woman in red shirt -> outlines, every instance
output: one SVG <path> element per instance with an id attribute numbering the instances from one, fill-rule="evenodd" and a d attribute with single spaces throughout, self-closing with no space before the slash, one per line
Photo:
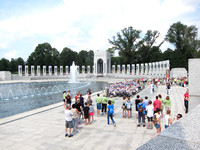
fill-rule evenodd
<path id="1" fill-rule="evenodd" d="M 189 97 L 188 90 L 189 92 L 188 88 L 186 92 L 184 95 L 184 100 L 185 110 L 186 108 L 185 113 L 188 113 L 188 103 Z"/>

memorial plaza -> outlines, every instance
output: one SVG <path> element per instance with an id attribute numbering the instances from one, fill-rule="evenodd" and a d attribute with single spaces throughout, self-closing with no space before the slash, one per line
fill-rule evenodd
<path id="1" fill-rule="evenodd" d="M 117 124 L 117 128 L 111 125 L 107 127 L 107 117 L 103 116 L 97 117 L 95 112 L 95 122 L 90 125 L 86 126 L 82 123 L 79 127 L 80 131 L 79 133 L 74 133 L 74 136 L 71 138 L 65 137 L 64 127 L 65 127 L 63 102 L 58 103 L 19 114 L 5 118 L 0 120 L 0 135 L 1 139 L 0 143 L 1 149 L 46 149 L 114 149 L 137 149 L 148 141 L 151 140 L 152 136 L 156 133 L 156 129 L 148 129 L 145 127 L 137 127 L 137 121 L 135 114 L 135 106 L 133 106 L 133 118 L 122 118 L 122 111 L 121 107 L 122 103 L 122 97 L 115 97 L 115 113 L 114 118 Z M 183 96 L 186 90 L 186 88 L 180 86 L 174 85 L 171 89 L 170 97 L 172 101 L 172 117 L 175 117 L 179 113 L 183 114 L 183 118 L 185 116 L 184 109 L 183 100 Z M 145 89 L 138 93 L 141 97 L 148 96 L 150 100 L 155 100 L 155 95 L 161 94 L 164 98 L 166 95 L 166 85 L 159 85 L 153 94 L 150 94 L 149 86 L 147 85 Z M 93 93 L 92 96 L 93 101 L 95 101 L 96 93 Z M 164 129 L 164 119 L 162 119 L 162 132 Z M 135 96 L 130 98 L 133 102 L 135 100 Z M 106 91 L 101 91 L 100 94 L 101 95 Z"/>

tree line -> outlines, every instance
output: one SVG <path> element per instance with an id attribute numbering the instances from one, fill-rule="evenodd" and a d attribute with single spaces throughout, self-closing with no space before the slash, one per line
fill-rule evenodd
<path id="1" fill-rule="evenodd" d="M 119 57 L 111 57 L 111 65 L 133 64 L 154 62 L 166 60 L 170 60 L 170 68 L 183 67 L 188 69 L 188 59 L 193 58 L 200 58 L 200 41 L 198 37 L 198 30 L 195 25 L 189 26 L 185 25 L 180 22 L 178 22 L 171 25 L 163 41 L 158 42 L 161 34 L 157 31 L 148 30 L 144 35 L 141 30 L 133 29 L 133 27 L 124 28 L 119 32 L 113 38 L 108 40 L 112 47 L 107 49 L 113 56 L 115 50 L 119 50 Z M 0 59 L 0 71 L 10 71 L 13 73 L 17 73 L 18 69 L 18 65 L 22 65 L 23 69 L 25 65 L 32 66 L 30 65 L 38 66 L 36 65 L 45 66 L 63 66 L 70 66 L 74 60 L 76 65 L 80 66 L 81 71 L 83 66 L 93 66 L 94 51 L 90 50 L 91 51 L 81 50 L 79 53 L 70 49 L 66 47 L 60 52 L 55 48 L 51 48 L 53 47 L 48 43 L 43 43 L 38 45 L 28 58 L 26 62 L 20 57 L 16 59 L 11 59 L 11 61 L 4 58 Z M 169 48 L 162 52 L 160 48 L 164 42 L 169 42 L 176 48 L 173 50 Z"/>
<path id="2" fill-rule="evenodd" d="M 157 31 L 148 30 L 145 35 L 141 37 L 142 32 L 131 27 L 126 28 L 117 33 L 117 35 L 112 37 L 114 39 L 109 39 L 109 43 L 112 44 L 112 48 L 107 49 L 113 54 L 115 50 L 119 50 L 119 57 L 112 57 L 112 64 L 130 64 L 145 63 L 161 61 L 166 60 L 170 60 L 170 68 L 183 67 L 188 69 L 188 59 L 193 58 L 200 58 L 200 41 L 198 37 L 198 29 L 194 26 L 189 26 L 185 25 L 180 22 L 178 22 L 171 25 L 163 41 L 159 43 L 157 42 L 160 37 L 160 33 Z M 176 48 L 173 50 L 169 48 L 163 52 L 161 51 L 160 47 L 164 42 L 168 42 Z"/>

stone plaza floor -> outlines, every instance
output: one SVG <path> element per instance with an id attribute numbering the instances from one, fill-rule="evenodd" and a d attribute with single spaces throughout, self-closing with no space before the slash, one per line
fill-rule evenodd
<path id="1" fill-rule="evenodd" d="M 103 116 L 97 117 L 95 112 L 95 122 L 90 125 L 84 126 L 84 120 L 82 120 L 82 125 L 79 126 L 80 132 L 78 133 L 74 133 L 74 136 L 70 138 L 64 136 L 65 134 L 65 118 L 64 113 L 63 102 L 44 107 L 24 113 L 1 119 L 0 120 L 0 149 L 3 150 L 16 150 L 49 149 L 55 150 L 64 149 L 79 150 L 77 149 L 94 150 L 131 150 L 136 149 L 151 139 L 156 132 L 155 128 L 150 130 L 145 127 L 137 127 L 137 120 L 135 114 L 135 105 L 133 105 L 133 118 L 123 118 L 122 115 L 122 108 L 121 110 L 122 98 L 120 97 L 115 97 L 115 114 L 114 119 L 117 124 L 117 127 L 112 126 L 114 125 L 107 126 L 107 116 Z M 185 115 L 184 111 L 183 98 L 186 88 L 181 87 L 176 85 L 171 87 L 171 94 L 169 95 L 172 101 L 172 117 L 174 117 L 179 113 Z M 166 95 L 166 85 L 159 85 L 158 89 L 151 95 L 149 87 L 146 88 L 139 93 L 140 97 L 148 96 L 151 100 L 155 100 L 155 95 L 161 94 L 165 99 Z M 162 121 L 162 130 L 164 130 L 164 118 Z M 95 100 L 96 94 L 92 97 L 94 102 Z M 135 100 L 135 96 L 130 99 L 133 101 Z M 101 96 L 103 94 L 100 92 Z M 62 94 L 61 99 L 62 101 Z"/>

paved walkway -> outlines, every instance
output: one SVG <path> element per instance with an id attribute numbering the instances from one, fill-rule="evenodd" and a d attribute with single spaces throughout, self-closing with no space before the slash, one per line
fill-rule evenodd
<path id="1" fill-rule="evenodd" d="M 52 150 L 61 149 L 97 149 L 120 150 L 124 149 L 126 150 L 130 149 L 132 150 L 137 148 L 147 142 L 156 133 L 156 129 L 149 130 L 145 127 L 137 127 L 137 121 L 135 117 L 135 111 L 133 111 L 133 118 L 122 118 L 122 110 L 121 108 L 122 98 L 115 98 L 115 116 L 114 118 L 117 124 L 117 127 L 107 126 L 106 121 L 106 116 L 102 116 L 98 117 L 95 114 L 95 122 L 91 125 L 86 126 L 82 124 L 80 127 L 80 132 L 74 135 L 72 138 L 64 137 L 64 125 L 65 125 L 63 109 L 63 103 L 60 103 L 41 108 L 6 118 L 0 120 L 0 146 L 2 150 L 23 149 L 27 150 L 36 149 L 54 149 Z M 170 98 L 171 96 L 172 103 L 172 116 L 176 117 L 177 113 L 182 113 L 184 116 L 183 101 L 183 95 L 186 90 L 185 88 L 177 86 L 172 86 Z M 166 98 L 166 91 L 164 85 L 160 85 L 158 89 L 156 89 L 155 93 L 151 95 L 148 87 L 139 93 L 140 97 L 149 96 L 153 101 L 156 94 L 161 94 Z M 162 124 L 162 131 L 164 128 L 164 124 Z M 135 97 L 132 97 L 131 100 L 135 100 Z"/>

